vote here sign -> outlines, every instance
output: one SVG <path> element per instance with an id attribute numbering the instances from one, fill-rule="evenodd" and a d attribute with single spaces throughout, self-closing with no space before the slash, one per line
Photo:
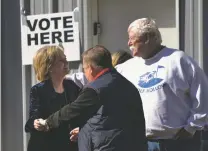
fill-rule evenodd
<path id="1" fill-rule="evenodd" d="M 48 14 L 36 15 L 32 15 L 26 16 L 23 20 L 21 28 L 22 32 L 22 63 L 23 65 L 27 65 L 32 64 L 33 57 L 38 49 L 46 45 L 57 45 L 62 44 L 64 48 L 64 52 L 66 56 L 68 61 L 75 61 L 80 60 L 80 48 L 79 35 L 78 22 L 74 22 L 74 13 L 72 12 L 66 12 L 62 13 L 56 13 Z"/>

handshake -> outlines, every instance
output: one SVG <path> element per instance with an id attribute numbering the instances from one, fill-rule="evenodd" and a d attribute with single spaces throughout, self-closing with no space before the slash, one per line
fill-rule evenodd
<path id="1" fill-rule="evenodd" d="M 34 128 L 38 131 L 42 131 L 46 132 L 50 130 L 46 120 L 39 118 L 41 119 L 38 119 L 34 120 Z M 75 142 L 75 140 L 76 142 L 78 138 L 79 128 L 77 128 L 73 129 L 70 133 L 70 140 Z"/>
<path id="2" fill-rule="evenodd" d="M 46 120 L 39 118 L 41 119 L 38 119 L 34 120 L 34 128 L 39 131 L 49 131 L 49 127 L 46 121 Z"/>

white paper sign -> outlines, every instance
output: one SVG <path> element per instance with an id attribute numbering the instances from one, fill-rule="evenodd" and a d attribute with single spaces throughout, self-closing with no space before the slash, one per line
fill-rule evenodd
<path id="1" fill-rule="evenodd" d="M 80 46 L 79 35 L 78 22 L 74 22 L 74 13 L 72 12 L 66 12 L 62 13 L 57 13 L 38 15 L 23 16 L 21 29 L 22 31 L 22 63 L 23 65 L 27 65 L 32 64 L 33 57 L 35 54 L 37 50 L 46 45 L 57 45 L 62 44 L 64 48 L 64 52 L 66 56 L 68 61 L 75 61 L 80 60 Z"/>

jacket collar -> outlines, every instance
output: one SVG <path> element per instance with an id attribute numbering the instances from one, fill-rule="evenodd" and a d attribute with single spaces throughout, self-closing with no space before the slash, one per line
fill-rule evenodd
<path id="1" fill-rule="evenodd" d="M 97 79 L 104 74 L 109 71 L 110 71 L 110 68 L 106 68 L 102 70 L 94 77 L 93 81 Z"/>

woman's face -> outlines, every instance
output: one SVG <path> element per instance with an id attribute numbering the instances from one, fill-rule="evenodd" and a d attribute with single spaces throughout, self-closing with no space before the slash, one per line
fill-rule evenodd
<path id="1" fill-rule="evenodd" d="M 66 57 L 64 53 L 63 53 L 59 56 L 58 56 L 52 66 L 50 72 L 51 70 L 50 74 L 53 75 L 54 75 L 58 76 L 63 77 L 67 74 L 68 74 L 69 70 L 68 63 L 66 59 Z"/>

